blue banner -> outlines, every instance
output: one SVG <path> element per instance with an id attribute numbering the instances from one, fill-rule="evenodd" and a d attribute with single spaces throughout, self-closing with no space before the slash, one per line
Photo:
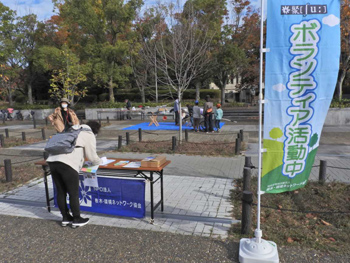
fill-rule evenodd
<path id="1" fill-rule="evenodd" d="M 109 177 L 98 176 L 98 187 L 85 186 L 82 175 L 80 175 L 79 195 L 80 203 L 80 210 L 85 211 L 113 215 L 130 217 L 141 218 L 145 217 L 145 179 L 125 179 Z M 54 184 L 54 202 L 56 207 L 58 207 L 57 202 L 56 186 Z"/>
<path id="2" fill-rule="evenodd" d="M 265 78 L 264 129 L 263 146 L 266 150 L 263 155 L 262 190 L 268 193 L 276 193 L 293 190 L 302 187 L 307 183 L 319 144 L 322 129 L 335 89 L 339 69 L 340 47 L 340 0 L 289 0 L 268 0 L 267 19 L 266 61 Z"/>

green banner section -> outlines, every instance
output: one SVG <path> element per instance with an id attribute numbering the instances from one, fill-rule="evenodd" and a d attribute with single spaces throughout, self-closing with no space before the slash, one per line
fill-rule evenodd
<path id="1" fill-rule="evenodd" d="M 267 163 L 263 168 L 263 175 L 261 185 L 262 190 L 268 193 L 279 193 L 287 191 L 292 191 L 305 186 L 307 183 L 315 158 L 317 152 L 317 148 L 313 149 L 309 154 L 306 160 L 306 167 L 302 173 L 298 174 L 298 176 L 294 178 L 290 178 L 283 176 L 281 176 L 282 172 L 283 162 L 282 163 L 283 155 L 283 150 L 281 153 L 281 149 L 283 149 L 283 143 L 277 141 L 269 140 L 264 140 L 264 147 L 268 146 L 267 152 L 263 153 L 263 158 L 269 158 L 270 160 L 274 160 L 274 162 Z"/>

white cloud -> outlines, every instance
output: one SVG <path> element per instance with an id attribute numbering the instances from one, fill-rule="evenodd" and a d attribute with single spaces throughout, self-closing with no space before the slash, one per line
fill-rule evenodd
<path id="1" fill-rule="evenodd" d="M 275 85 L 272 87 L 272 88 L 277 91 L 280 92 L 284 91 L 286 88 L 286 86 L 280 83 Z"/>
<path id="2" fill-rule="evenodd" d="M 18 16 L 24 16 L 30 14 L 36 14 L 38 18 L 38 20 L 46 20 L 50 18 L 54 13 L 52 12 L 53 10 L 53 4 L 51 0 L 2 0 L 1 2 L 12 10 L 16 11 Z"/>
<path id="3" fill-rule="evenodd" d="M 340 19 L 334 15 L 332 14 L 328 16 L 327 16 L 322 19 L 323 24 L 328 25 L 331 27 L 338 25 L 340 23 Z"/>

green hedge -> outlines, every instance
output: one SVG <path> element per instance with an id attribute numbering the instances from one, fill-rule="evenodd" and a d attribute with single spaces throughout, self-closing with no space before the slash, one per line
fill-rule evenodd
<path id="1" fill-rule="evenodd" d="M 203 89 L 205 90 L 200 90 L 200 97 L 201 99 L 205 99 L 207 95 L 211 95 L 209 96 L 213 99 L 219 99 L 221 94 L 221 91 L 219 90 L 207 89 Z"/>
<path id="2" fill-rule="evenodd" d="M 337 99 L 333 99 L 331 103 L 330 108 L 349 108 L 350 106 L 350 99 L 343 99 L 340 101 Z"/>
<path id="3" fill-rule="evenodd" d="M 103 93 L 99 95 L 98 98 L 100 102 L 108 101 L 109 99 L 109 93 Z"/>
<path id="4" fill-rule="evenodd" d="M 91 94 L 84 97 L 80 99 L 79 103 L 74 106 L 76 109 L 95 108 L 116 108 L 125 107 L 124 99 L 128 99 L 132 102 L 132 106 L 137 107 L 140 105 L 154 107 L 154 106 L 167 105 L 168 108 L 173 106 L 173 100 L 164 100 L 157 103 L 153 102 L 153 98 L 148 94 L 146 92 L 146 101 L 150 101 L 143 104 L 141 102 L 141 97 L 140 93 L 138 89 L 130 89 L 128 90 L 123 90 L 124 91 L 128 91 L 130 92 L 121 93 L 122 89 L 116 92 L 115 98 L 117 102 L 115 103 L 108 103 L 109 93 L 104 93 L 97 95 Z M 54 108 L 56 105 L 44 105 L 32 104 L 34 105 L 25 104 L 27 98 L 26 96 L 16 95 L 16 101 L 21 102 L 15 105 L 15 109 L 47 109 Z M 201 97 L 200 105 L 202 105 L 206 96 L 209 95 L 214 101 L 218 101 L 220 98 L 220 90 L 204 89 L 200 90 L 200 99 Z M 189 89 L 184 92 L 183 97 L 183 105 L 189 104 L 193 104 L 195 99 L 196 89 Z M 169 93 L 169 89 L 166 87 L 163 89 L 158 90 L 158 93 L 162 95 Z M 174 91 L 172 95 L 177 95 Z"/>
<path id="5" fill-rule="evenodd" d="M 124 94 L 119 94 L 115 95 L 115 100 L 119 102 L 123 102 L 126 98 L 127 99 L 131 101 L 139 101 L 141 100 L 141 96 L 140 93 L 122 93 Z"/>
<path id="6" fill-rule="evenodd" d="M 28 98 L 28 97 L 23 94 L 20 94 L 16 95 L 14 99 L 16 103 L 18 103 L 23 104 L 27 102 Z"/>
<path id="7" fill-rule="evenodd" d="M 79 102 L 89 103 L 93 103 L 96 102 L 98 97 L 96 96 L 98 95 L 88 95 L 86 96 L 82 98 L 81 98 Z"/>
<path id="8" fill-rule="evenodd" d="M 183 94 L 183 98 L 181 99 L 191 99 L 195 100 L 196 96 L 196 90 L 188 89 L 189 90 L 185 90 Z"/>
<path id="9" fill-rule="evenodd" d="M 11 108 L 14 108 L 16 110 L 30 110 L 34 109 L 32 110 L 41 109 L 51 109 L 55 107 L 51 105 L 44 105 L 32 104 L 34 105 L 26 104 L 17 104 L 17 103 Z"/>

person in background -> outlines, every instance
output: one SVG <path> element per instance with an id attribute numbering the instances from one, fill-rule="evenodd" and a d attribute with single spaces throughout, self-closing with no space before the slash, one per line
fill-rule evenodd
<path id="1" fill-rule="evenodd" d="M 221 104 L 217 104 L 216 107 L 217 108 L 214 115 L 215 122 L 215 126 L 217 130 L 217 132 L 220 132 L 220 122 L 223 116 L 223 110 L 221 108 Z"/>
<path id="2" fill-rule="evenodd" d="M 189 104 L 185 105 L 187 106 L 188 112 L 190 119 L 191 124 L 192 128 L 194 126 L 193 117 L 193 106 Z"/>
<path id="3" fill-rule="evenodd" d="M 180 119 L 179 110 L 179 99 L 177 98 L 174 103 L 175 120 L 175 125 L 178 126 L 179 124 Z"/>
<path id="4" fill-rule="evenodd" d="M 205 124 L 206 132 L 214 132 L 213 129 L 213 102 L 210 101 L 210 97 L 208 94 L 206 97 L 206 103 L 205 101 L 203 112 L 205 120 Z"/>
<path id="5" fill-rule="evenodd" d="M 60 101 L 60 106 L 55 109 L 53 114 L 49 115 L 48 118 L 52 124 L 55 128 L 57 132 L 63 132 L 68 131 L 71 126 L 75 125 L 79 125 L 79 120 L 77 116 L 73 110 L 69 108 L 70 104 L 69 100 L 66 98 L 62 98 Z"/>
<path id="6" fill-rule="evenodd" d="M 89 222 L 89 218 L 82 218 L 80 215 L 79 186 L 79 172 L 83 166 L 85 158 L 92 162 L 92 165 L 97 165 L 103 162 L 98 156 L 96 152 L 96 136 L 101 126 L 97 121 L 90 121 L 85 125 L 77 125 L 72 127 L 72 129 L 78 129 L 83 128 L 89 130 L 82 130 L 79 134 L 76 141 L 76 145 L 72 153 L 65 154 L 49 155 L 46 161 L 50 168 L 51 174 L 57 190 L 57 200 L 58 206 L 63 218 L 61 224 L 64 227 L 70 224 L 74 227 L 84 226 Z M 69 196 L 69 203 L 73 216 L 71 215 L 67 206 L 67 193 Z"/>
<path id="7" fill-rule="evenodd" d="M 7 108 L 8 116 L 7 116 L 9 120 L 12 120 L 13 119 L 12 114 L 14 110 L 13 108 Z"/>
<path id="8" fill-rule="evenodd" d="M 195 104 L 193 108 L 193 127 L 195 132 L 199 132 L 199 126 L 201 115 L 201 108 L 197 105 L 199 105 L 199 103 L 196 99 Z"/>
<path id="9" fill-rule="evenodd" d="M 132 108 L 131 102 L 127 99 L 125 99 L 126 106 L 125 106 L 127 110 L 127 119 L 131 119 L 131 111 L 130 113 L 131 109 L 131 106 Z"/>

